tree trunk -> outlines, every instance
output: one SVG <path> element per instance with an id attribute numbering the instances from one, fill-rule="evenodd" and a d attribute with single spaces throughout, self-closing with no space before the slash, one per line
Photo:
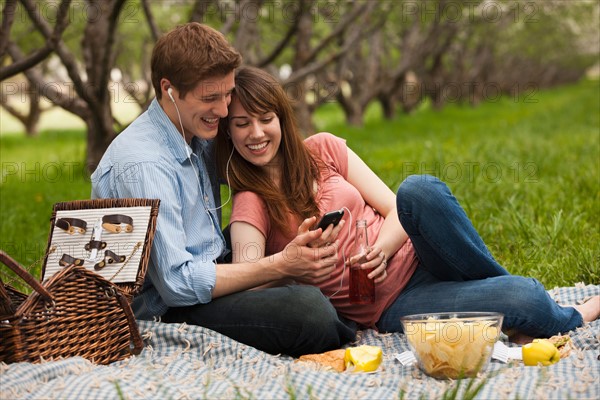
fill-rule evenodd
<path id="1" fill-rule="evenodd" d="M 311 51 L 310 40 L 313 27 L 310 12 L 310 7 L 306 3 L 301 5 L 302 11 L 297 15 L 298 20 L 297 23 L 299 27 L 296 38 L 294 59 L 292 67 L 297 70 L 306 65 L 311 56 Z M 307 87 L 306 78 L 296 82 L 294 85 L 295 90 L 293 107 L 295 112 L 299 128 L 303 135 L 307 136 L 314 133 L 314 127 L 312 119 L 312 112 L 309 105 L 306 100 Z"/>
<path id="2" fill-rule="evenodd" d="M 347 121 L 349 125 L 359 127 L 363 127 L 364 125 L 364 110 L 359 110 L 359 111 L 347 113 L 346 118 Z"/>
<path id="3" fill-rule="evenodd" d="M 94 171 L 106 149 L 115 136 L 111 106 L 111 98 L 108 88 L 110 71 L 115 62 L 114 42 L 119 13 L 125 0 L 113 0 L 109 2 L 103 2 L 88 0 L 103 10 L 102 17 L 87 23 L 82 40 L 82 50 L 87 76 L 86 88 L 89 93 L 88 104 L 91 110 L 91 116 L 85 119 L 88 132 L 87 166 L 90 173 Z"/>
<path id="4" fill-rule="evenodd" d="M 93 172 L 96 168 L 109 145 L 116 135 L 115 131 L 113 127 L 112 113 L 110 109 L 110 102 L 103 107 L 90 114 L 89 117 L 84 119 L 87 130 L 87 151 L 86 164 L 89 172 Z"/>
<path id="5" fill-rule="evenodd" d="M 348 98 L 352 98 L 352 96 L 344 96 L 341 90 L 338 96 L 338 100 L 341 106 L 344 111 L 346 122 L 350 125 L 360 127 L 364 126 L 364 119 L 365 105 L 357 101 L 348 101 Z"/>
<path id="6" fill-rule="evenodd" d="M 312 111 L 310 107 L 305 100 L 294 104 L 293 107 L 297 120 L 298 127 L 305 138 L 315 133 L 315 127 L 312 118 Z"/>
<path id="7" fill-rule="evenodd" d="M 383 92 L 382 94 L 378 95 L 378 100 L 382 108 L 384 119 L 390 120 L 394 118 L 395 114 L 396 103 L 395 99 L 391 96 L 386 94 L 384 96 Z"/>
<path id="8" fill-rule="evenodd" d="M 40 96 L 37 91 L 33 91 L 30 95 L 29 101 L 30 103 L 29 108 L 29 112 L 24 122 L 25 131 L 27 136 L 32 137 L 37 136 L 38 132 L 38 125 L 42 112 L 40 101 Z"/>
<path id="9" fill-rule="evenodd" d="M 41 108 L 39 92 L 31 88 L 35 86 L 29 81 L 26 88 L 18 93 L 10 93 L 14 96 L 21 97 L 22 100 L 27 95 L 28 110 L 25 114 L 8 102 L 9 95 L 3 94 L 0 98 L 0 104 L 4 110 L 16 119 L 23 125 L 26 135 L 30 137 L 36 136 L 38 133 L 38 125 L 41 115 L 44 110 Z"/>

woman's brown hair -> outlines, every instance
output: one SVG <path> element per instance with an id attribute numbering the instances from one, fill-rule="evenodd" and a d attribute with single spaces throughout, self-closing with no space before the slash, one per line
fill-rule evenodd
<path id="1" fill-rule="evenodd" d="M 301 219 L 320 214 L 314 195 L 314 182 L 319 180 L 321 162 L 308 150 L 298 129 L 290 100 L 280 83 L 268 73 L 260 69 L 252 67 L 242 67 L 235 72 L 235 89 L 232 95 L 250 115 L 260 115 L 273 111 L 279 119 L 281 131 L 281 143 L 278 151 L 283 161 L 281 168 L 281 180 L 280 187 L 276 187 L 270 176 L 260 168 L 248 162 L 236 152 L 232 154 L 228 174 L 230 187 L 235 192 L 248 190 L 257 193 L 265 202 L 272 226 L 287 234 L 295 234 L 295 230 L 288 226 L 288 218 L 290 213 Z M 222 119 L 216 141 L 218 170 L 222 179 L 226 178 L 227 161 L 233 147 L 232 141 L 228 138 L 229 123 L 228 119 Z"/>
<path id="2" fill-rule="evenodd" d="M 153 50 L 151 60 L 151 77 L 156 97 L 160 100 L 162 95 L 160 85 L 161 79 L 165 78 L 169 80 L 174 87 L 178 89 L 181 98 L 196 87 L 199 82 L 208 78 L 221 77 L 235 70 L 241 63 L 241 55 L 233 48 L 222 34 L 209 26 L 195 22 L 191 22 L 174 29 L 159 38 Z"/>

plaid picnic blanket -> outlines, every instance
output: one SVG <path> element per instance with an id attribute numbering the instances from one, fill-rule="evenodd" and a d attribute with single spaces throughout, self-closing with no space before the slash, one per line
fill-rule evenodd
<path id="1" fill-rule="evenodd" d="M 600 399 L 600 320 L 569 333 L 576 348 L 568 358 L 548 367 L 526 367 L 520 362 L 503 363 L 493 360 L 474 382 L 473 387 L 467 388 L 469 381 L 441 381 L 426 376 L 414 365 L 404 366 L 393 356 L 410 349 L 403 334 L 380 334 L 372 330 L 360 331 L 358 344 L 381 345 L 385 360 L 375 373 L 340 373 L 318 368 L 310 363 L 300 363 L 289 357 L 269 355 L 205 328 L 186 325 L 139 321 L 139 327 L 147 345 L 140 355 L 106 366 L 100 366 L 78 357 L 35 364 L 24 363 L 0 364 L 0 399 L 188 399 L 247 398 L 270 399 L 308 398 L 325 399 L 363 399 L 440 398 L 456 389 L 458 398 L 468 397 L 469 391 L 483 380 L 485 384 L 475 397 L 481 399 Z M 572 304 L 592 295 L 600 293 L 600 285 L 578 285 L 574 287 L 556 288 L 548 292 L 561 304 Z"/>

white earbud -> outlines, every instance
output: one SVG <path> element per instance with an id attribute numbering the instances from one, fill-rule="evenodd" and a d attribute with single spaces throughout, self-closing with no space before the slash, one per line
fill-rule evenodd
<path id="1" fill-rule="evenodd" d="M 172 89 L 170 86 L 167 90 L 167 93 L 172 102 L 175 103 L 174 97 L 173 97 L 172 93 Z"/>

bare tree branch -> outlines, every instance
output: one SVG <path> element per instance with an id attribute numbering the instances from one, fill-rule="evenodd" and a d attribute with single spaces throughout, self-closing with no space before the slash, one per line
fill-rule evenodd
<path id="1" fill-rule="evenodd" d="M 68 20 L 67 18 L 71 0 L 63 0 L 58 9 L 57 18 L 57 22 L 53 31 L 50 25 L 42 18 L 36 8 L 35 4 L 30 0 L 20 0 L 25 7 L 31 20 L 37 28 L 46 39 L 56 43 L 61 39 L 62 33 L 68 24 Z"/>
<path id="2" fill-rule="evenodd" d="M 105 88 L 108 84 L 110 76 L 110 69 L 114 64 L 114 60 L 116 56 L 116 51 L 113 45 L 114 45 L 116 29 L 118 22 L 119 15 L 126 0 L 116 0 L 111 10 L 111 13 L 108 20 L 108 25 L 106 39 L 104 46 L 104 52 L 101 66 L 100 79 L 98 83 L 98 88 Z M 105 99 L 101 98 L 109 92 L 105 90 L 101 89 L 97 91 L 100 102 Z"/>
<path id="3" fill-rule="evenodd" d="M 149 26 L 153 41 L 156 42 L 160 36 L 161 35 L 160 30 L 156 24 L 154 18 L 147 0 L 141 0 L 143 10 L 147 21 Z"/>
<path id="4" fill-rule="evenodd" d="M 269 54 L 261 60 L 257 64 L 260 68 L 264 68 L 270 64 L 275 61 L 275 60 L 289 44 L 291 40 L 298 31 L 298 18 L 294 18 L 294 22 L 289 28 L 286 34 L 282 40 L 274 47 L 270 54 Z"/>
<path id="5" fill-rule="evenodd" d="M 16 0 L 7 0 L 4 7 L 3 12 L 3 17 L 1 29 L 0 34 L 0 59 L 3 59 L 9 39 L 9 35 L 11 27 L 13 23 L 16 10 Z"/>
<path id="6" fill-rule="evenodd" d="M 328 46 L 331 41 L 337 38 L 348 28 L 349 24 L 355 21 L 360 16 L 372 11 L 378 2 L 368 1 L 366 2 L 357 2 L 353 3 L 353 8 L 349 13 L 345 14 L 343 20 L 339 22 L 334 30 L 330 32 L 328 36 L 323 39 L 312 51 L 306 60 L 307 63 L 313 61 L 318 56 L 320 52 Z"/>
<path id="7" fill-rule="evenodd" d="M 11 115 L 24 125 L 25 125 L 27 119 L 27 115 L 23 113 L 9 103 L 8 102 L 6 96 L 0 96 L 0 105 Z"/>
<path id="8" fill-rule="evenodd" d="M 25 69 L 33 67 L 46 58 L 56 47 L 57 43 L 59 43 L 62 35 L 69 23 L 67 18 L 71 0 L 63 0 L 58 9 L 55 26 L 53 30 L 43 19 L 41 19 L 31 3 L 27 1 L 23 2 L 31 18 L 46 39 L 46 44 L 41 48 L 22 58 L 19 62 L 15 62 L 5 67 L 0 68 L 0 80 L 3 80 L 20 72 Z M 9 42 L 8 35 L 9 31 L 4 31 L 7 20 L 3 20 L 3 36 L 2 38 L 3 54 Z M 3 17 L 7 17 L 5 8 Z M 14 9 L 10 18 L 14 17 Z M 10 30 L 10 24 L 7 29 Z"/>
<path id="9" fill-rule="evenodd" d="M 54 85 L 47 85 L 39 69 L 34 67 L 23 71 L 27 78 L 34 87 L 40 88 L 44 88 L 43 93 L 44 97 L 48 98 L 51 102 L 83 118 L 87 117 L 87 108 L 82 100 L 77 97 L 68 89 L 66 93 Z M 12 59 L 17 61 L 21 60 L 24 56 L 16 44 L 10 42 L 8 46 L 7 50 Z"/>
<path id="10" fill-rule="evenodd" d="M 245 13 L 250 9 L 259 11 L 263 4 L 263 0 L 240 0 L 240 2 L 234 13 L 239 21 L 233 43 L 236 48 L 242 52 L 245 62 L 251 65 L 256 65 L 259 57 L 260 49 L 259 45 L 260 41 L 259 31 L 257 26 L 258 18 L 251 18 Z"/>
<path id="11" fill-rule="evenodd" d="M 225 35 L 229 34 L 233 28 L 235 24 L 237 17 L 235 13 L 231 13 L 227 12 L 226 15 L 227 15 L 227 19 L 226 20 L 223 24 L 220 29 L 220 32 L 224 34 Z M 228 7 L 227 3 L 223 3 L 217 2 L 217 6 L 220 15 L 223 15 L 223 7 Z M 240 0 L 235 0 L 237 6 L 238 5 L 239 5 Z"/>
<path id="12" fill-rule="evenodd" d="M 381 25 L 375 24 L 368 29 L 364 29 L 354 32 L 337 51 L 322 60 L 310 62 L 316 58 L 319 52 L 321 52 L 325 47 L 322 43 L 316 48 L 311 51 L 311 53 L 306 60 L 306 64 L 292 73 L 289 78 L 284 82 L 287 84 L 296 83 L 304 79 L 309 75 L 317 73 L 322 70 L 328 65 L 338 60 L 347 53 L 350 49 L 367 36 L 371 35 L 373 32 L 381 28 Z M 348 24 L 360 16 L 366 14 L 374 9 L 374 5 L 369 3 L 367 8 L 360 8 L 361 13 L 356 14 L 356 8 L 352 14 L 352 17 L 348 17 L 345 21 L 340 22 L 334 31 L 337 35 L 329 34 L 326 40 L 330 41 L 334 38 L 343 34 L 345 28 L 347 28 Z"/>
<path id="13" fill-rule="evenodd" d="M 215 0 L 196 0 L 192 9 L 189 20 L 191 22 L 203 22 L 205 17 L 206 12 L 210 5 L 215 4 Z"/>
<path id="14" fill-rule="evenodd" d="M 48 41 L 45 46 L 35 51 L 27 56 L 23 58 L 17 62 L 14 59 L 12 63 L 4 67 L 0 68 L 0 80 L 4 80 L 18 74 L 19 73 L 26 69 L 31 68 L 36 65 L 40 62 L 44 60 L 47 56 L 53 52 L 53 48 Z M 8 47 L 12 42 L 6 42 Z"/>
<path id="15" fill-rule="evenodd" d="M 0 96 L 0 105 L 23 125 L 28 136 L 34 136 L 38 131 L 37 126 L 42 113 L 54 107 L 53 104 L 48 107 L 42 107 L 40 101 L 40 95 L 37 90 L 31 90 L 30 87 L 32 86 L 30 81 L 29 86 L 25 91 L 29 99 L 29 111 L 25 113 L 12 106 L 8 101 L 8 96 Z"/>
<path id="16" fill-rule="evenodd" d="M 62 41 L 58 41 L 55 46 L 55 51 L 61 60 L 66 69 L 69 76 L 73 82 L 75 90 L 80 97 L 90 104 L 96 104 L 96 101 L 94 97 L 90 96 L 85 84 L 82 79 L 77 64 L 75 56 L 71 53 Z M 52 36 L 49 26 L 44 20 L 40 18 L 36 10 L 34 2 L 31 0 L 21 0 L 34 24 L 46 39 L 49 40 Z M 70 3 L 70 0 L 63 0 L 60 7 L 62 8 L 65 3 Z"/>
<path id="17" fill-rule="evenodd" d="M 316 62 L 311 63 L 293 72 L 288 79 L 285 80 L 284 84 L 296 83 L 304 79 L 308 76 L 312 74 L 316 73 L 320 71 L 328 65 L 338 60 L 354 45 L 355 41 L 350 41 L 341 48 L 336 52 L 332 54 L 328 57 Z"/>

